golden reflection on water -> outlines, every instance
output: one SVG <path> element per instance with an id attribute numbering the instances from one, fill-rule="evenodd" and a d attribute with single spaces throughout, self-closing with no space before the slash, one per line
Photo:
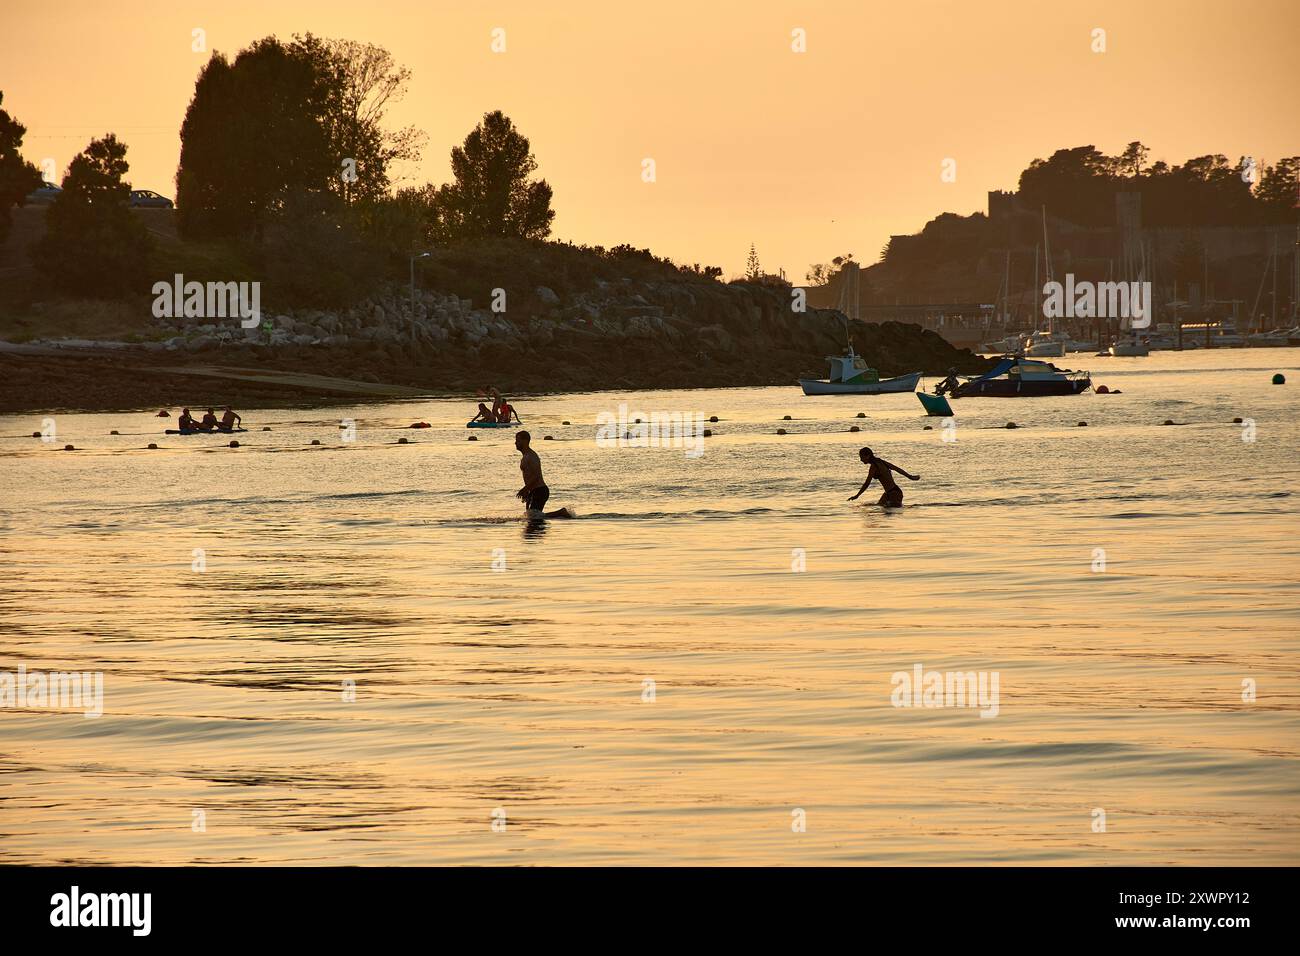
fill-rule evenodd
<path id="1" fill-rule="evenodd" d="M 105 716 L 0 708 L 0 857 L 9 862 L 216 863 L 1298 863 L 1300 855 L 1297 670 L 1296 422 L 1290 393 L 1260 389 L 1262 355 L 1254 353 L 1179 355 L 1107 370 L 1127 396 L 970 404 L 952 445 L 925 431 L 912 395 L 873 400 L 862 424 L 857 400 L 798 399 L 788 388 L 637 395 L 646 409 L 703 410 L 722 418 L 703 458 L 693 461 L 667 450 L 597 450 L 588 423 L 622 396 L 566 396 L 526 402 L 553 493 L 581 517 L 533 526 L 516 519 L 517 459 L 506 437 L 466 444 L 452 403 L 337 410 L 360 421 L 357 445 L 318 457 L 307 443 L 329 430 L 287 411 L 245 412 L 276 427 L 235 453 L 176 442 L 145 456 L 141 414 L 59 416 L 59 428 L 88 453 L 56 456 L 15 438 L 0 438 L 7 589 L 0 593 L 0 669 L 103 670 Z M 892 674 L 924 670 L 999 673 L 999 711 L 892 706 Z M 864 442 L 921 476 L 898 514 L 845 503 L 862 478 L 855 449 Z M 439 423 L 410 447 L 390 444 L 397 427 L 415 417 Z M 1258 422 L 1258 442 L 1242 443 L 1230 418 L 1247 413 Z M 0 435 L 23 434 L 23 419 L 3 419 Z M 1171 409 L 1191 426 L 1159 428 Z"/>

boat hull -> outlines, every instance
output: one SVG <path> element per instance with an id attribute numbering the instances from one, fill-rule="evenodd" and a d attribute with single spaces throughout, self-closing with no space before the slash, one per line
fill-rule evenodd
<path id="1" fill-rule="evenodd" d="M 800 379 L 800 384 L 805 395 L 852 394 L 877 394 L 914 392 L 922 374 L 921 371 L 893 378 L 870 383 L 834 382 Z"/>
<path id="2" fill-rule="evenodd" d="M 935 395 L 930 395 L 923 392 L 916 392 L 917 396 L 929 416 L 940 417 L 951 417 L 954 413 L 946 397 Z"/>
<path id="3" fill-rule="evenodd" d="M 954 397 L 1035 397 L 1080 394 L 1092 385 L 1089 377 L 1057 381 L 1017 381 L 1004 378 L 970 382 L 963 384 Z"/>

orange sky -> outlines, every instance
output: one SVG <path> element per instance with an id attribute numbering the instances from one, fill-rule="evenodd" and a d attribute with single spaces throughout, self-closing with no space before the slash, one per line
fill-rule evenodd
<path id="1" fill-rule="evenodd" d="M 543 175 L 555 187 L 555 238 L 609 245 L 627 241 L 681 261 L 714 264 L 738 274 L 752 240 L 766 268 L 801 281 L 809 264 L 846 252 L 872 263 L 890 234 L 915 231 L 937 213 L 983 211 L 988 188 L 1014 188 L 1019 169 L 1056 148 L 1091 143 L 1111 153 L 1137 137 L 1170 163 L 1211 151 L 1266 160 L 1299 153 L 1300 1 L 1261 0 L 1245 6 L 1206 0 L 1048 0 L 887 2 L 586 2 L 321 2 L 53 2 L 7 5 L 0 40 L 0 85 L 7 109 L 29 127 L 24 153 L 35 162 L 51 156 L 60 172 L 92 136 L 114 131 L 128 144 L 133 185 L 173 195 L 179 126 L 206 53 L 191 52 L 191 29 L 204 28 L 208 47 L 233 54 L 261 35 L 309 32 L 382 44 L 414 72 L 408 95 L 390 114 L 396 125 L 415 124 L 429 134 L 423 161 L 402 171 L 407 184 L 449 178 L 448 152 L 488 109 L 502 108 L 530 138 Z M 1091 53 L 1091 30 L 1106 29 L 1108 52 Z M 506 53 L 490 52 L 492 28 L 506 28 Z M 941 162 L 957 160 L 957 182 L 940 181 Z M 793 29 L 806 30 L 807 53 L 791 52 Z M 656 160 L 657 182 L 642 182 L 641 162 Z"/>

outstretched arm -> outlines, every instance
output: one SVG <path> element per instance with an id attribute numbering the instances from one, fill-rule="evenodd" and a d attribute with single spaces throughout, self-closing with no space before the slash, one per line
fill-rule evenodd
<path id="1" fill-rule="evenodd" d="M 920 475 L 913 475 L 899 467 L 882 459 L 877 458 L 876 460 L 891 470 L 913 481 L 920 480 Z"/>
<path id="2" fill-rule="evenodd" d="M 872 482 L 872 478 L 869 476 L 862 485 L 857 493 L 848 499 L 850 501 L 855 500 L 863 494 Z"/>

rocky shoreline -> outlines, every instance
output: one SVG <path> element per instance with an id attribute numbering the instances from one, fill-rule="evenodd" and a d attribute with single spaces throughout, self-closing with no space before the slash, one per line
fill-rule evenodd
<path id="1" fill-rule="evenodd" d="M 402 394 L 467 394 L 492 382 L 511 394 L 599 390 L 794 385 L 798 377 L 825 377 L 827 355 L 843 352 L 848 324 L 856 350 L 885 376 L 917 371 L 940 375 L 951 366 L 969 372 L 987 368 L 987 361 L 915 325 L 850 323 L 835 309 L 792 310 L 790 289 L 745 283 L 725 284 L 687 277 L 680 281 L 596 280 L 590 288 L 564 298 L 540 285 L 519 296 L 524 307 L 496 312 L 450 293 L 425 290 L 414 302 L 397 286 L 346 310 L 264 310 L 260 327 L 244 330 L 237 319 L 155 319 L 143 341 L 130 343 L 33 343 L 24 353 L 0 352 L 0 410 L 145 408 L 187 404 L 293 404 L 336 401 L 342 396 L 382 398 Z M 274 372 L 344 379 L 353 384 L 334 388 L 328 382 L 274 381 Z M 213 371 L 234 369 L 265 372 L 257 381 L 223 379 Z"/>

